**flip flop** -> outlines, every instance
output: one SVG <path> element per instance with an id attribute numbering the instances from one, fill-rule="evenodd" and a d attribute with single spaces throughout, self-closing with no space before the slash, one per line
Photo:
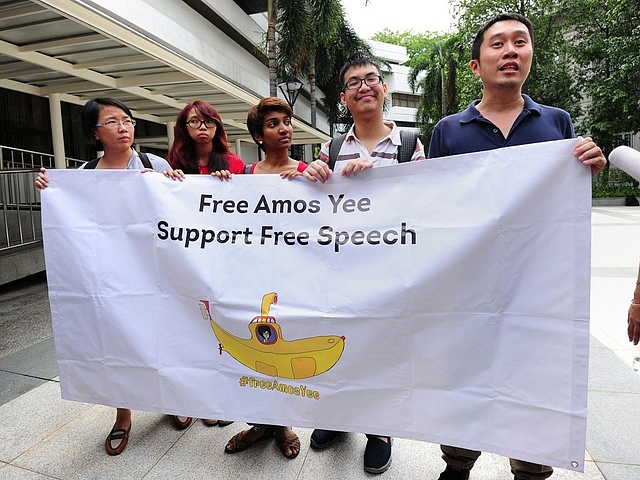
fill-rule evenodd
<path id="1" fill-rule="evenodd" d="M 129 434 L 131 427 L 131 423 L 127 429 L 112 429 L 107 438 L 105 442 L 105 450 L 107 454 L 112 456 L 119 455 L 125 448 L 128 442 Z M 118 442 L 115 447 L 112 446 L 112 442 Z"/>
<path id="2" fill-rule="evenodd" d="M 272 437 L 274 432 L 274 427 L 267 425 L 265 426 L 253 426 L 251 429 L 242 431 L 232 437 L 228 442 L 224 449 L 225 453 L 231 454 L 240 452 L 245 450 L 256 443 L 266 440 Z M 253 440 L 249 440 L 245 438 L 246 433 L 252 430 L 261 430 L 264 429 L 257 438 Z"/>
<path id="3" fill-rule="evenodd" d="M 300 441 L 298 436 L 293 432 L 288 436 L 283 433 L 285 428 L 277 428 L 275 431 L 275 437 L 279 447 L 282 453 L 285 457 L 289 459 L 293 459 L 297 457 L 300 451 Z M 296 449 L 297 451 L 288 455 L 287 454 L 287 449 Z"/>

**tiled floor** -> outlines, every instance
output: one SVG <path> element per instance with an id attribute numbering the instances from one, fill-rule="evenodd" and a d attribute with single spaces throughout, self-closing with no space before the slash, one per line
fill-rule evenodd
<path id="1" fill-rule="evenodd" d="M 61 400 L 59 387 L 44 278 L 40 277 L 0 295 L 0 479 L 221 479 L 353 479 L 373 477 L 362 470 L 362 457 L 366 439 L 363 435 L 346 435 L 328 450 L 319 452 L 309 449 L 310 430 L 297 428 L 303 446 L 298 459 L 288 461 L 281 455 L 274 442 L 264 442 L 238 455 L 227 455 L 222 452 L 226 440 L 246 425 L 235 423 L 225 428 L 209 427 L 198 421 L 184 431 L 175 430 L 167 416 L 134 411 L 130 444 L 122 455 L 111 458 L 104 453 L 104 439 L 113 422 L 114 412 L 111 408 Z M 591 345 L 586 464 L 585 475 L 557 469 L 552 478 L 560 480 L 640 480 L 640 376 L 632 368 L 633 357 L 640 351 L 626 340 L 626 311 L 634 286 L 640 252 L 640 207 L 593 207 Z M 437 445 L 404 439 L 395 439 L 392 467 L 380 477 L 388 480 L 437 479 L 443 465 Z M 483 453 L 472 472 L 471 480 L 511 480 L 508 459 Z"/>

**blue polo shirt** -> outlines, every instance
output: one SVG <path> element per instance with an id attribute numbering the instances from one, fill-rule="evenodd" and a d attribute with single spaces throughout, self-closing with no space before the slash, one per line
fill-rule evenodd
<path id="1" fill-rule="evenodd" d="M 482 116 L 475 106 L 481 101 L 476 99 L 465 111 L 442 118 L 436 125 L 429 146 L 428 158 L 440 157 L 488 150 L 505 147 L 572 138 L 575 136 L 572 122 L 568 113 L 564 110 L 535 103 L 528 95 L 522 95 L 525 102 L 524 109 L 515 121 L 507 137 L 490 121 Z"/>

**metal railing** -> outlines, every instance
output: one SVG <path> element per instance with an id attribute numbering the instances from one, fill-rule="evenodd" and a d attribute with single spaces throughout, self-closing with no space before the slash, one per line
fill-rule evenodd
<path id="1" fill-rule="evenodd" d="M 0 146 L 0 255 L 10 252 L 19 247 L 38 244 L 42 242 L 42 236 L 40 210 L 40 196 L 35 187 L 35 180 L 41 167 L 54 168 L 54 155 L 10 147 Z M 77 168 L 86 161 L 66 157 L 67 168 Z"/>
<path id="2" fill-rule="evenodd" d="M 0 255 L 21 246 L 37 244 L 42 241 L 39 195 L 36 190 L 34 183 L 38 173 L 38 169 L 16 169 L 12 170 L 0 170 L 0 225 L 2 229 L 0 236 Z"/>
<path id="3" fill-rule="evenodd" d="M 40 169 L 41 167 L 50 168 L 55 168 L 54 155 L 46 153 L 32 151 L 10 147 L 0 145 L 0 170 L 33 169 Z M 66 168 L 77 168 L 82 165 L 86 161 L 65 157 L 66 163 Z"/>

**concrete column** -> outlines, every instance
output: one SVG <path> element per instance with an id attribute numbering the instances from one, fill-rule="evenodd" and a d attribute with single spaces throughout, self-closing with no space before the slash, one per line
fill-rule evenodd
<path id="1" fill-rule="evenodd" d="M 240 139 L 236 139 L 235 142 L 235 153 L 242 158 L 241 151 L 241 141 Z"/>
<path id="2" fill-rule="evenodd" d="M 176 122 L 172 121 L 171 122 L 167 122 L 166 126 L 167 130 L 168 145 L 169 149 L 170 149 L 175 140 L 174 131 L 175 123 Z"/>
<path id="3" fill-rule="evenodd" d="M 51 122 L 51 127 L 53 143 L 54 161 L 55 168 L 66 169 L 67 165 L 66 166 L 63 130 L 61 107 L 60 98 L 60 94 L 56 93 L 49 94 L 49 103 Z"/>

